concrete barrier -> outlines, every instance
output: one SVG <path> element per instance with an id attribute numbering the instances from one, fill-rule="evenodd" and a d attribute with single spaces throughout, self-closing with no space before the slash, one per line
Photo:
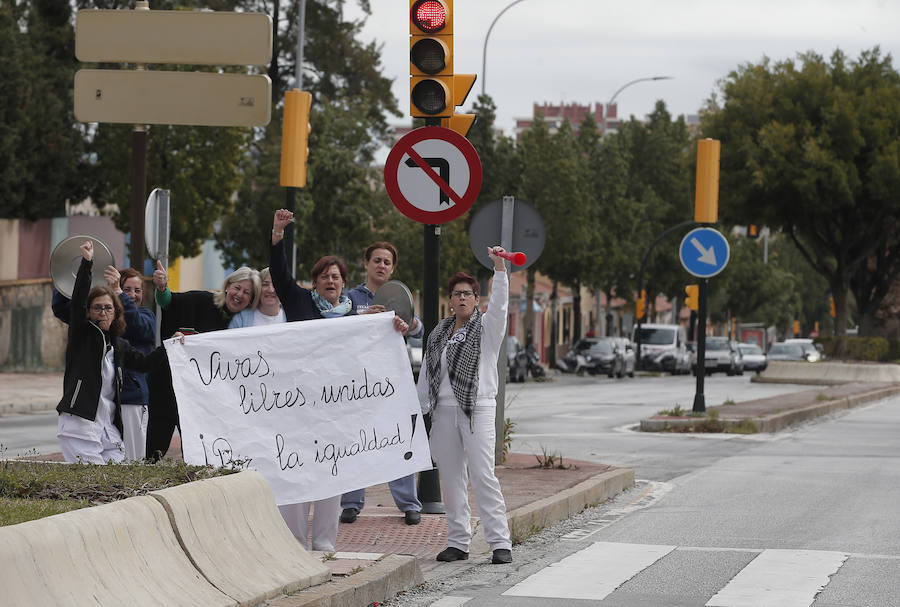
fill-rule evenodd
<path id="1" fill-rule="evenodd" d="M 158 501 L 148 496 L 142 496 L 0 528 L 0 603 L 6 606 L 63 605 L 74 607 L 86 606 L 161 605 L 193 607 L 197 605 L 212 606 L 234 605 L 234 601 L 211 585 L 193 566 L 181 548 L 164 509 Z"/>
<path id="2" fill-rule="evenodd" d="M 242 605 L 258 603 L 266 599 L 327 581 L 330 577 L 330 569 L 304 550 L 285 524 L 275 504 L 274 497 L 268 482 L 257 472 L 245 471 L 240 473 L 181 485 L 150 493 L 167 510 L 176 534 L 187 556 L 204 577 L 215 587 Z"/>
<path id="3" fill-rule="evenodd" d="M 815 363 L 787 361 L 771 361 L 766 370 L 761 374 L 752 378 L 752 381 L 780 383 L 794 383 L 824 385 L 854 382 L 900 382 L 900 365 L 892 364 L 833 362 L 828 361 Z"/>

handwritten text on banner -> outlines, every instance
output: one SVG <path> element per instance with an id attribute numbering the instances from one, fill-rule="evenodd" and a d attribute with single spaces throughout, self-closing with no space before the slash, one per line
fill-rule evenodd
<path id="1" fill-rule="evenodd" d="M 245 466 L 263 474 L 271 483 L 278 505 L 326 498 L 431 468 L 431 458 L 403 337 L 393 328 L 393 313 L 383 313 L 228 330 L 186 337 L 184 346 L 174 339 L 166 342 L 179 411 L 185 462 L 193 464 L 227 465 L 232 461 L 245 462 Z"/>

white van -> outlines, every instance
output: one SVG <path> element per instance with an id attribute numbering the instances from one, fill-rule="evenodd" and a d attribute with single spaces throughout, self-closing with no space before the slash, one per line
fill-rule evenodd
<path id="1" fill-rule="evenodd" d="M 644 324 L 635 326 L 632 340 L 635 344 L 635 349 L 640 341 L 640 355 L 639 368 L 646 370 L 656 370 L 669 372 L 673 374 L 686 374 L 691 372 L 691 358 L 686 346 L 686 333 L 683 326 L 675 324 Z"/>

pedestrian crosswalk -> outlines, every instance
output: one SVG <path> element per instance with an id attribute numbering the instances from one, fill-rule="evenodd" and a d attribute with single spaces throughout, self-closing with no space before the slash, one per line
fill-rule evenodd
<path id="1" fill-rule="evenodd" d="M 710 607 L 810 607 L 851 555 L 846 552 L 808 550 L 682 547 L 666 545 L 596 542 L 527 577 L 503 592 L 501 596 L 563 600 L 574 599 L 603 603 L 609 596 L 619 604 L 630 595 L 638 596 L 643 592 L 641 581 L 646 580 L 646 586 L 658 585 L 668 574 L 684 576 L 683 563 L 707 551 L 709 558 L 717 559 L 716 554 L 735 552 L 742 566 L 716 582 L 716 587 L 701 596 L 692 597 L 696 604 Z M 681 573 L 675 573 L 673 563 L 679 564 Z"/>

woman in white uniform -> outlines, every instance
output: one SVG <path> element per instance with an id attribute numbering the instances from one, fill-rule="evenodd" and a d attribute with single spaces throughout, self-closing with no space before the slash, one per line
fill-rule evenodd
<path id="1" fill-rule="evenodd" d="M 481 314 L 478 282 L 473 277 L 460 272 L 449 280 L 450 306 L 454 315 L 441 321 L 429 335 L 417 387 L 423 413 L 432 415 L 430 439 L 431 453 L 438 467 L 448 526 L 447 548 L 436 556 L 439 561 L 468 560 L 471 531 L 467 486 L 469 479 L 479 508 L 485 539 L 492 549 L 492 563 L 512 563 L 510 535 L 506 517 L 506 508 L 499 482 L 494 473 L 495 427 L 495 402 L 498 386 L 497 360 L 506 329 L 508 308 L 508 279 L 503 259 L 496 255 L 505 251 L 500 247 L 490 247 L 488 252 L 495 265 L 490 299 L 486 313 Z"/>

